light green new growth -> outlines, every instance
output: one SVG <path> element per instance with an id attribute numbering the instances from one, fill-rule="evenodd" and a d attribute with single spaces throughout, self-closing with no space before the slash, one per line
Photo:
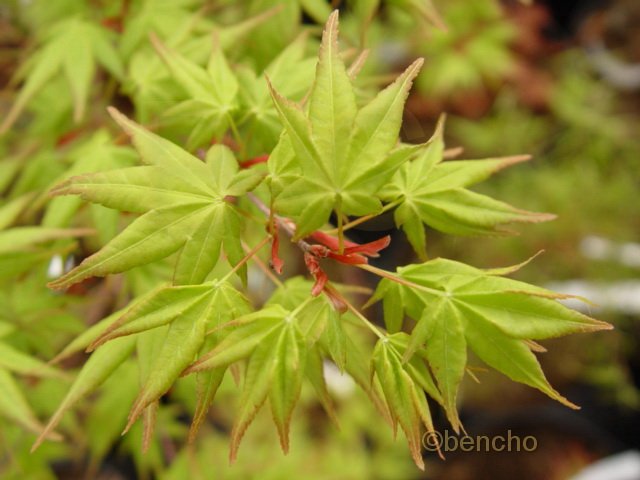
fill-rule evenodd
<path id="1" fill-rule="evenodd" d="M 526 156 L 445 162 L 444 115 L 428 143 L 414 145 L 401 142 L 400 131 L 406 99 L 424 61 L 418 58 L 384 88 L 372 93 L 355 82 L 367 53 L 339 47 L 337 11 L 330 13 L 325 2 L 304 0 L 261 12 L 250 10 L 250 20 L 223 27 L 192 10 L 192 2 L 185 0 L 170 6 L 156 0 L 137 3 L 115 49 L 105 28 L 79 17 L 58 24 L 23 70 L 24 84 L 0 130 L 5 132 L 46 83 L 63 73 L 71 93 L 75 121 L 83 119 L 98 63 L 119 79 L 127 74 L 121 94 L 130 96 L 134 121 L 112 106 L 107 111 L 127 136 L 104 129 L 73 146 L 68 168 L 45 181 L 69 178 L 52 189 L 53 201 L 27 192 L 0 207 L 0 255 L 29 254 L 41 244 L 91 234 L 72 221 L 84 214 L 79 198 L 101 206 L 92 211 L 100 242 L 83 242 L 86 259 L 50 282 L 49 287 L 63 291 L 71 287 L 113 295 L 113 302 L 97 308 L 96 322 L 53 358 L 57 363 L 85 349 L 91 352 L 46 427 L 41 427 L 13 376 L 67 377 L 56 369 L 0 341 L 0 414 L 40 435 L 32 448 L 60 436 L 54 431 L 67 411 L 117 373 L 137 364 L 139 389 L 126 419 L 121 419 L 126 433 L 141 417 L 144 449 L 152 445 L 155 417 L 164 411 L 160 399 L 174 388 L 180 377 L 196 376 L 189 441 L 194 440 L 220 387 L 231 374 L 240 385 L 238 407 L 231 431 L 230 460 L 236 459 L 240 442 L 262 406 L 268 402 L 283 452 L 289 451 L 291 418 L 307 383 L 332 421 L 339 417 L 325 381 L 324 368 L 329 361 L 354 380 L 393 430 L 402 429 L 415 464 L 423 469 L 421 433 L 434 430 L 428 396 L 443 408 L 455 432 L 464 430 L 457 412 L 460 386 L 468 366 L 468 350 L 490 367 L 572 408 L 578 408 L 550 386 L 534 353 L 542 348 L 533 341 L 611 327 L 560 304 L 561 295 L 507 277 L 521 266 L 484 271 L 452 260 L 427 260 L 426 226 L 454 236 L 506 234 L 505 223 L 550 221 L 555 216 L 525 211 L 467 189 L 502 169 L 530 158 Z M 388 237 L 361 246 L 346 238 L 347 230 L 385 212 L 390 212 L 423 263 L 405 265 L 390 273 L 368 263 L 388 247 Z M 302 9 L 314 18 L 326 20 L 316 64 L 307 54 L 313 31 L 297 31 L 284 51 L 252 57 L 250 51 L 269 52 L 273 45 L 237 42 L 255 30 L 257 39 L 276 37 L 284 22 Z M 376 290 L 335 283 L 329 262 L 381 276 Z M 363 314 L 353 292 L 383 301 L 384 328 Z M 277 286 L 265 299 L 248 277 L 248 264 L 254 261 Z M 442 27 L 442 21 L 430 2 L 403 0 L 397 4 Z M 44 208 L 42 226 L 15 226 L 16 219 L 32 202 Z M 312 278 L 295 277 L 292 248 Z M 372 1 L 360 11 L 368 23 L 378 4 Z M 265 265 L 263 247 L 271 241 L 271 272 Z M 143 165 L 132 166 L 134 150 L 125 144 L 129 138 Z M 123 273 L 116 277 L 85 284 L 86 279 Z M 281 260 L 278 247 L 290 240 L 292 244 Z M 44 258 L 77 245 L 55 246 Z M 293 277 L 277 280 L 274 272 Z M 76 201 L 57 198 L 76 194 Z M 108 452 L 108 442 L 95 451 Z"/>

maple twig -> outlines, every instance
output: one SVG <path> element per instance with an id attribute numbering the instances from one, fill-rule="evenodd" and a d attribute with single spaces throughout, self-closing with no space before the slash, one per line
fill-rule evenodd
<path id="1" fill-rule="evenodd" d="M 262 239 L 254 248 L 245 255 L 245 257 L 236 264 L 220 281 L 223 282 L 225 281 L 235 273 L 256 254 L 270 239 L 272 236 L 268 235 Z"/>
<path id="2" fill-rule="evenodd" d="M 250 192 L 251 193 L 247 193 L 247 198 L 258 207 L 258 209 L 264 213 L 268 217 L 273 217 L 273 221 L 277 224 L 278 227 L 283 229 L 290 237 L 294 237 L 296 229 L 294 224 L 290 220 L 272 213 L 271 209 L 254 194 Z M 307 242 L 301 239 L 295 242 L 304 252 L 311 252 L 311 245 Z"/>
<path id="3" fill-rule="evenodd" d="M 348 263 L 380 276 L 416 289 L 422 290 L 432 294 L 442 296 L 445 292 L 434 289 L 413 283 L 398 276 L 391 272 L 377 268 L 366 263 Z M 289 236 L 293 237 L 295 234 L 295 226 L 292 221 L 286 218 L 273 214 L 272 210 L 263 203 L 258 197 L 251 193 L 247 193 L 247 197 L 267 216 L 272 218 L 275 223 L 286 231 Z M 307 256 L 315 257 L 319 246 L 317 245 L 312 245 L 302 239 L 295 242 Z M 338 295 L 335 297 L 341 300 L 341 295 L 332 287 L 328 287 L 334 289 L 326 291 L 330 297 L 334 290 Z"/>
<path id="4" fill-rule="evenodd" d="M 359 264 L 354 266 L 375 274 L 379 276 L 409 287 L 412 288 L 424 291 L 431 294 L 439 296 L 445 296 L 447 293 L 440 290 L 434 289 L 412 282 L 401 277 L 393 273 L 368 264 Z"/>
<path id="5" fill-rule="evenodd" d="M 347 308 L 367 326 L 378 338 L 382 339 L 386 339 L 386 334 L 381 331 L 380 327 L 376 326 L 370 321 L 334 287 L 327 281 L 326 289 L 333 295 L 346 305 Z"/>
<path id="6" fill-rule="evenodd" d="M 404 200 L 400 198 L 394 201 L 383 206 L 383 208 L 378 213 L 366 215 L 358 218 L 341 226 L 343 232 L 355 227 L 371 219 L 376 217 L 397 206 Z M 339 233 L 339 227 L 327 231 L 323 231 L 323 233 L 330 234 L 334 234 Z"/>
<path id="7" fill-rule="evenodd" d="M 280 281 L 260 258 L 254 255 L 252 259 L 253 261 L 274 284 L 279 287 L 283 287 L 284 285 L 282 281 Z M 249 253 L 250 247 L 242 240 L 242 246 L 246 253 Z"/>

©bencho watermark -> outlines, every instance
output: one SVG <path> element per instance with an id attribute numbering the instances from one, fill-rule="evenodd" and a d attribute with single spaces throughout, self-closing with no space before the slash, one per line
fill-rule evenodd
<path id="1" fill-rule="evenodd" d="M 515 434 L 509 429 L 504 434 L 480 435 L 460 435 L 444 430 L 443 432 L 433 431 L 427 432 L 423 435 L 422 440 L 423 447 L 429 451 L 453 452 L 457 451 L 468 452 L 532 452 L 536 450 L 538 446 L 538 442 L 536 437 L 531 435 L 523 436 Z"/>

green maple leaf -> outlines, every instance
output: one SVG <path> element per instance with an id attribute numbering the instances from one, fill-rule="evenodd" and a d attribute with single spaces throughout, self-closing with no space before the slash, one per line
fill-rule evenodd
<path id="1" fill-rule="evenodd" d="M 151 37 L 156 49 L 167 65 L 173 77 L 188 95 L 187 99 L 169 109 L 166 113 L 168 121 L 174 120 L 183 121 L 188 120 L 191 132 L 187 141 L 187 149 L 191 150 L 213 139 L 220 141 L 226 132 L 232 119 L 233 114 L 237 108 L 238 81 L 230 68 L 220 45 L 216 41 L 206 69 L 168 48 L 156 38 Z"/>
<path id="2" fill-rule="evenodd" d="M 8 257 L 19 252 L 26 252 L 34 250 L 34 246 L 48 241 L 89 234 L 91 232 L 86 229 L 68 229 L 32 226 L 25 226 L 23 227 L 16 227 L 0 231 L 0 258 Z"/>
<path id="3" fill-rule="evenodd" d="M 398 333 L 378 341 L 372 356 L 372 366 L 382 388 L 393 421 L 394 433 L 398 422 L 404 432 L 414 461 L 418 467 L 424 470 L 424 464 L 421 453 L 422 446 L 421 423 L 425 426 L 428 431 L 433 431 L 433 424 L 426 398 L 424 394 L 425 389 L 435 398 L 439 398 L 439 394 L 425 365 L 416 358 L 406 363 L 402 361 L 402 354 L 406 348 L 407 341 L 406 334 Z"/>
<path id="4" fill-rule="evenodd" d="M 0 389 L 3 393 L 0 397 L 0 415 L 21 426 L 31 432 L 39 434 L 44 429 L 32 410 L 25 396 L 14 375 L 32 376 L 42 378 L 66 379 L 65 374 L 55 368 L 1 340 L 0 341 Z M 52 439 L 61 440 L 58 434 L 52 433 L 46 435 Z M 1 326 L 13 329 L 13 325 L 2 322 Z M 0 332 L 0 338 L 8 332 Z M 8 305 L 3 305 L 5 310 Z M 14 317 L 16 312 L 11 312 Z"/>
<path id="5" fill-rule="evenodd" d="M 147 41 L 150 31 L 166 37 L 180 29 L 186 23 L 193 20 L 199 2 L 195 0 L 177 0 L 170 2 L 162 0 L 143 0 L 135 3 L 132 10 L 125 18 L 124 30 L 120 46 L 124 56 L 128 58 Z"/>
<path id="6" fill-rule="evenodd" d="M 398 268 L 399 283 L 386 279 L 381 282 L 373 299 L 385 298 L 385 313 L 396 311 L 390 320 L 395 331 L 402 325 L 402 311 L 417 322 L 411 334 L 411 338 L 403 355 L 405 361 L 409 360 L 417 350 L 423 348 L 438 385 L 448 417 L 456 431 L 460 426 L 456 410 L 456 399 L 459 385 L 464 373 L 467 361 L 467 345 L 483 361 L 515 381 L 526 384 L 569 406 L 575 407 L 549 385 L 531 348 L 531 340 L 538 340 L 580 332 L 588 332 L 612 328 L 609 324 L 598 321 L 562 305 L 556 300 L 567 297 L 547 290 L 500 276 L 515 271 L 518 267 L 485 271 L 450 260 L 436 259 L 425 263 Z"/>
<path id="7" fill-rule="evenodd" d="M 33 199 L 33 194 L 27 193 L 13 199 L 0 202 L 0 232 L 15 223 L 25 209 Z"/>
<path id="8" fill-rule="evenodd" d="M 266 336 L 253 352 L 247 366 L 243 391 L 239 401 L 240 407 L 231 435 L 231 446 L 230 459 L 235 459 L 239 443 L 246 429 L 263 403 L 268 397 L 274 422 L 277 428 L 282 449 L 286 453 L 289 448 L 289 427 L 292 413 L 300 395 L 306 362 L 307 351 L 305 341 L 299 329 L 285 316 L 283 322 Z"/>
<path id="9" fill-rule="evenodd" d="M 204 163 L 176 145 L 144 129 L 115 110 L 110 108 L 111 114 L 130 135 L 146 166 L 119 169 L 71 178 L 55 190 L 55 194 L 78 194 L 87 200 L 126 212 L 144 213 L 102 249 L 84 261 L 70 272 L 50 284 L 51 288 L 63 288 L 89 277 L 121 272 L 165 257 L 180 250 L 174 274 L 174 284 L 196 284 L 202 282 L 216 264 L 222 245 L 230 263 L 235 266 L 244 256 L 240 240 L 241 223 L 236 209 L 228 199 L 243 194 L 257 185 L 261 178 L 253 171 L 238 171 L 238 165 L 232 153 L 225 147 L 218 145 L 211 148 Z"/>
<path id="10" fill-rule="evenodd" d="M 79 17 L 74 17 L 55 24 L 43 39 L 45 43 L 27 62 L 19 72 L 19 76 L 27 78 L 15 102 L 0 127 L 0 134 L 9 129 L 15 120 L 35 94 L 61 72 L 65 77 L 70 89 L 74 107 L 74 121 L 79 121 L 83 117 L 96 69 L 96 61 L 117 77 L 123 78 L 123 67 L 121 61 L 111 42 L 113 33 L 102 27 Z"/>
<path id="11" fill-rule="evenodd" d="M 124 314 L 110 317 L 64 349 L 58 359 L 86 346 L 95 351 L 80 372 L 69 392 L 36 443 L 35 448 L 60 420 L 65 411 L 72 407 L 78 400 L 105 381 L 118 366 L 138 347 L 139 366 L 143 380 L 141 389 L 131 409 L 126 431 L 140 415 L 153 405 L 171 386 L 187 366 L 193 362 L 205 343 L 207 332 L 225 322 L 248 311 L 249 307 L 246 298 L 225 281 L 217 281 L 197 285 L 161 287 L 136 300 Z"/>
<path id="12" fill-rule="evenodd" d="M 33 375 L 45 378 L 64 378 L 64 374 L 56 369 L 33 357 L 24 353 L 8 344 L 0 341 L 0 368 L 24 375 Z"/>
<path id="13" fill-rule="evenodd" d="M 371 194 L 388 181 L 395 171 L 409 157 L 390 154 L 397 144 L 404 103 L 413 80 L 422 65 L 422 59 L 416 61 L 395 81 L 361 109 L 357 108 L 353 85 L 338 51 L 338 13 L 334 12 L 329 18 L 323 36 L 314 85 L 308 101 L 308 111 L 284 98 L 271 87 L 273 100 L 284 127 L 285 134 L 281 138 L 280 155 L 291 158 L 284 170 L 295 179 L 278 193 L 275 204 L 278 211 L 293 218 L 297 225 L 296 237 L 301 237 L 325 224 L 333 210 L 340 214 L 363 215 L 379 212 L 382 207 L 379 199 Z M 283 162 L 275 158 L 274 163 Z M 283 170 L 279 165 L 275 170 Z"/>
<path id="14" fill-rule="evenodd" d="M 360 325 L 351 312 L 339 314 L 324 295 L 309 299 L 309 292 L 314 284 L 302 277 L 292 277 L 277 289 L 270 298 L 266 305 L 278 305 L 291 310 L 297 309 L 298 325 L 307 342 L 308 350 L 306 376 L 314 387 L 324 408 L 331 419 L 337 423 L 332 401 L 326 389 L 322 367 L 322 359 L 329 359 L 343 372 L 348 373 L 366 393 L 385 420 L 391 424 L 391 418 L 382 398 L 382 393 L 377 383 L 371 384 L 369 368 L 372 352 L 367 338 L 359 336 L 356 331 L 347 329 L 349 323 Z M 343 289 L 347 292 L 348 288 L 342 285 L 332 284 L 339 290 Z M 436 393 L 431 391 L 433 398 L 438 398 Z"/>
<path id="15" fill-rule="evenodd" d="M 313 286 L 312 282 L 299 276 L 289 279 L 275 291 L 268 301 L 266 305 L 280 305 L 291 310 L 297 309 L 300 320 L 298 324 L 310 346 L 318 342 L 340 369 L 344 371 L 346 364 L 347 337 L 341 323 L 349 318 L 349 313 L 339 314 L 324 294 L 310 299 L 309 294 Z"/>
<path id="16" fill-rule="evenodd" d="M 426 239 L 423 224 L 449 234 L 462 235 L 488 235 L 511 234 L 501 226 L 507 223 L 518 222 L 540 222 L 554 219 L 555 215 L 524 211 L 486 196 L 470 191 L 466 187 L 484 180 L 494 173 L 513 164 L 528 160 L 529 156 L 520 156 L 481 160 L 443 161 L 444 146 L 443 137 L 444 116 L 440 121 L 434 135 L 428 144 L 414 160 L 405 163 L 393 178 L 392 182 L 384 187 L 381 197 L 387 202 L 400 202 L 394 213 L 396 224 L 402 227 L 414 249 L 422 259 L 426 259 Z"/>
<path id="17" fill-rule="evenodd" d="M 185 371 L 185 374 L 208 371 L 219 372 L 233 363 L 246 359 L 248 360 L 243 391 L 240 401 L 240 407 L 231 436 L 231 460 L 235 459 L 240 441 L 257 412 L 268 398 L 279 435 L 282 448 L 286 453 L 289 446 L 289 426 L 292 412 L 298 399 L 305 374 L 306 358 L 308 350 L 307 340 L 299 324 L 303 317 L 302 308 L 290 311 L 279 305 L 269 305 L 259 311 L 245 315 L 222 326 L 217 334 L 219 338 L 213 349 L 203 355 Z M 317 376 L 312 377 L 317 381 Z"/>
<path id="18" fill-rule="evenodd" d="M 55 180 L 46 190 L 47 191 L 66 178 L 77 175 L 132 166 L 136 164 L 136 153 L 132 148 L 114 145 L 111 136 L 104 130 L 100 130 L 85 141 L 80 143 L 68 155 L 73 165 L 60 177 Z M 83 203 L 80 197 L 57 197 L 50 200 L 45 211 L 41 224 L 47 227 L 65 227 L 72 223 Z M 91 218 L 98 231 L 103 245 L 117 233 L 118 212 L 93 203 L 90 207 Z M 47 194 L 43 191 L 42 196 Z"/>
<path id="19" fill-rule="evenodd" d="M 277 7 L 231 25 L 219 25 L 200 13 L 192 12 L 190 5 L 196 8 L 199 0 L 194 3 L 190 0 L 175 2 L 167 2 L 163 0 L 147 0 L 138 12 L 128 16 L 123 39 L 121 45 L 126 56 L 130 55 L 128 77 L 123 89 L 131 95 L 136 107 L 138 118 L 146 123 L 152 116 L 164 114 L 167 108 L 173 106 L 184 98 L 183 88 L 176 83 L 159 56 L 147 42 L 148 36 L 156 36 L 162 39 L 163 43 L 189 61 L 201 66 L 206 64 L 212 53 L 212 31 L 217 39 L 216 44 L 224 52 L 235 51 L 256 27 L 272 16 Z"/>
<path id="20" fill-rule="evenodd" d="M 239 98 L 238 124 L 242 126 L 245 138 L 249 139 L 256 155 L 273 150 L 281 130 L 281 125 L 267 85 L 251 68 L 244 68 L 240 66 L 237 71 L 238 81 L 240 85 Z M 265 69 L 263 73 L 267 75 L 271 82 L 280 93 L 290 98 L 298 100 L 302 99 L 312 85 L 316 60 L 306 56 L 308 35 L 302 34 L 285 48 Z"/>
<path id="21" fill-rule="evenodd" d="M 158 400 L 181 374 L 186 367 L 190 365 L 205 344 L 206 335 L 208 331 L 233 318 L 247 312 L 249 307 L 246 298 L 226 282 L 211 282 L 199 285 L 164 287 L 149 294 L 145 300 L 139 302 L 117 321 L 110 326 L 91 346 L 95 347 L 123 336 L 154 332 L 152 338 L 144 335 L 138 337 L 143 343 L 139 345 L 147 358 L 143 373 L 143 386 L 131 410 L 127 430 L 144 410 Z"/>

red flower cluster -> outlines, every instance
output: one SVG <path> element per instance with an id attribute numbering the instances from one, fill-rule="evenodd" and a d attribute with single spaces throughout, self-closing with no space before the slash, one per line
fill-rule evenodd
<path id="1" fill-rule="evenodd" d="M 379 252 L 390 244 L 390 236 L 386 236 L 372 242 L 361 244 L 344 240 L 342 252 L 340 252 L 339 238 L 319 231 L 315 231 L 306 238 L 318 242 L 306 247 L 304 254 L 305 265 L 315 280 L 311 293 L 314 297 L 324 291 L 337 309 L 343 312 L 346 307 L 335 290 L 327 286 L 328 276 L 322 269 L 320 265 L 320 259 L 329 258 L 345 264 L 353 265 L 368 264 L 368 258 L 374 258 L 379 256 Z M 272 236 L 271 255 L 270 265 L 278 274 L 282 274 L 283 260 L 278 256 L 279 244 L 279 237 L 276 225 L 272 224 L 269 230 Z"/>
<path id="2" fill-rule="evenodd" d="M 390 242 L 390 237 L 386 236 L 375 241 L 364 244 L 359 244 L 348 241 L 344 242 L 343 252 L 339 254 L 339 241 L 336 237 L 317 231 L 308 237 L 320 243 L 312 245 L 304 255 L 305 263 L 309 271 L 315 279 L 315 283 L 312 292 L 312 296 L 317 296 L 321 291 L 325 290 L 325 286 L 328 280 L 326 273 L 321 268 L 319 262 L 320 258 L 331 258 L 342 263 L 351 265 L 364 264 L 368 263 L 368 257 L 379 257 L 379 251 L 387 247 Z"/>

